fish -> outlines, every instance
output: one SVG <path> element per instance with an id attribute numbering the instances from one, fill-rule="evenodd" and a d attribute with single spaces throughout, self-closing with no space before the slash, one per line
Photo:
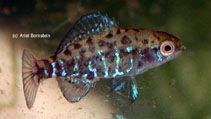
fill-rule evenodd
<path id="1" fill-rule="evenodd" d="M 31 109 L 34 104 L 40 82 L 49 78 L 55 77 L 61 90 L 66 100 L 72 103 L 79 101 L 88 94 L 91 89 L 93 89 L 98 81 L 109 79 L 112 83 L 111 92 L 122 91 L 132 103 L 137 99 L 139 94 L 136 81 L 135 76 L 143 73 L 151 69 L 162 65 L 180 55 L 186 48 L 178 38 L 168 33 L 164 32 L 138 28 L 121 28 L 114 19 L 109 18 L 107 15 L 103 15 L 99 13 L 91 13 L 83 16 L 73 25 L 61 41 L 55 53 L 45 59 L 37 59 L 30 50 L 26 49 L 23 50 L 22 59 L 22 74 L 23 90 L 27 107 Z"/>

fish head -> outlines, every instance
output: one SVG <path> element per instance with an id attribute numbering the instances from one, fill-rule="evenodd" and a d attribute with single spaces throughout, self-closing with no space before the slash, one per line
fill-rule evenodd
<path id="1" fill-rule="evenodd" d="M 141 56 L 138 64 L 142 64 L 138 72 L 143 71 L 143 72 L 147 70 L 161 65 L 175 58 L 181 54 L 185 49 L 185 48 L 182 43 L 178 38 L 168 33 L 157 31 L 155 31 L 153 32 L 155 37 L 148 40 L 155 41 L 157 42 L 153 43 L 147 47 L 146 47 L 140 52 Z"/>
<path id="2" fill-rule="evenodd" d="M 157 31 L 155 32 L 154 32 L 157 39 L 159 41 L 158 44 L 159 47 L 157 52 L 161 52 L 160 53 L 163 58 L 163 60 L 169 61 L 169 60 L 173 59 L 183 52 L 185 50 L 185 46 L 183 45 L 181 40 L 180 40 L 176 37 L 168 33 Z"/>

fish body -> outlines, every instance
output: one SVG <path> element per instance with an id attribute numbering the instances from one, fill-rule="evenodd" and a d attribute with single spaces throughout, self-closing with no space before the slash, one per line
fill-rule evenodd
<path id="1" fill-rule="evenodd" d="M 46 59 L 38 60 L 34 57 L 30 51 L 24 49 L 23 56 L 23 86 L 26 101 L 28 108 L 31 108 L 35 99 L 38 86 L 40 81 L 52 77 L 56 77 L 59 85 L 64 96 L 69 102 L 77 102 L 87 94 L 91 88 L 93 88 L 96 82 L 103 79 L 114 79 L 113 82 L 112 91 L 116 91 L 123 90 L 128 94 L 128 98 L 133 102 L 138 96 L 138 92 L 134 77 L 150 69 L 158 66 L 174 58 L 184 50 L 184 47 L 179 39 L 172 35 L 164 32 L 154 31 L 143 29 L 130 29 L 120 28 L 115 21 L 98 13 L 94 14 L 89 14 L 81 17 L 64 38 L 60 44 L 55 54 Z"/>

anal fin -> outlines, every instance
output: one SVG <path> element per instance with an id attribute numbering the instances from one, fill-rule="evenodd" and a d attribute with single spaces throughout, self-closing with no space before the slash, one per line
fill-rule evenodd
<path id="1" fill-rule="evenodd" d="M 85 79 L 78 79 L 72 78 L 70 79 L 66 77 L 60 77 L 58 78 L 57 79 L 58 83 L 60 88 L 62 92 L 64 97 L 70 102 L 76 102 L 80 101 L 83 97 L 87 95 L 90 90 L 90 89 L 94 87 L 95 83 L 89 81 Z"/>
<path id="2" fill-rule="evenodd" d="M 139 94 L 138 93 L 137 85 L 134 77 L 123 77 L 125 78 L 113 79 L 112 82 L 112 87 L 111 92 L 116 91 L 122 91 L 125 95 L 126 93 L 126 95 L 131 101 L 132 102 L 133 102 L 137 99 Z"/>

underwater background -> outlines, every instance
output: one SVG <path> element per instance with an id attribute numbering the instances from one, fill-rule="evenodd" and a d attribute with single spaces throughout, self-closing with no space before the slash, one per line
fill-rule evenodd
<path id="1" fill-rule="evenodd" d="M 17 0 L 1 0 L 0 3 L 0 119 L 10 119 L 14 118 L 19 119 L 38 119 L 42 118 L 47 119 L 77 119 L 170 119 L 211 119 L 211 25 L 211 0 L 170 0 L 166 1 L 158 0 L 68 0 Z M 179 57 L 159 67 L 153 69 L 136 77 L 138 83 L 139 97 L 133 104 L 125 96 L 120 93 L 110 93 L 111 82 L 108 80 L 98 82 L 95 88 L 85 97 L 79 103 L 69 103 L 63 97 L 61 92 L 55 79 L 51 78 L 41 83 L 34 106 L 30 111 L 26 106 L 22 88 L 21 67 L 21 57 L 23 49 L 27 48 L 31 50 L 36 54 L 38 58 L 44 58 L 54 53 L 61 40 L 78 18 L 87 13 L 99 12 L 115 18 L 121 28 L 143 28 L 171 33 L 179 38 L 186 47 L 186 51 Z M 15 35 L 24 33 L 51 34 L 51 38 L 16 38 Z"/>

